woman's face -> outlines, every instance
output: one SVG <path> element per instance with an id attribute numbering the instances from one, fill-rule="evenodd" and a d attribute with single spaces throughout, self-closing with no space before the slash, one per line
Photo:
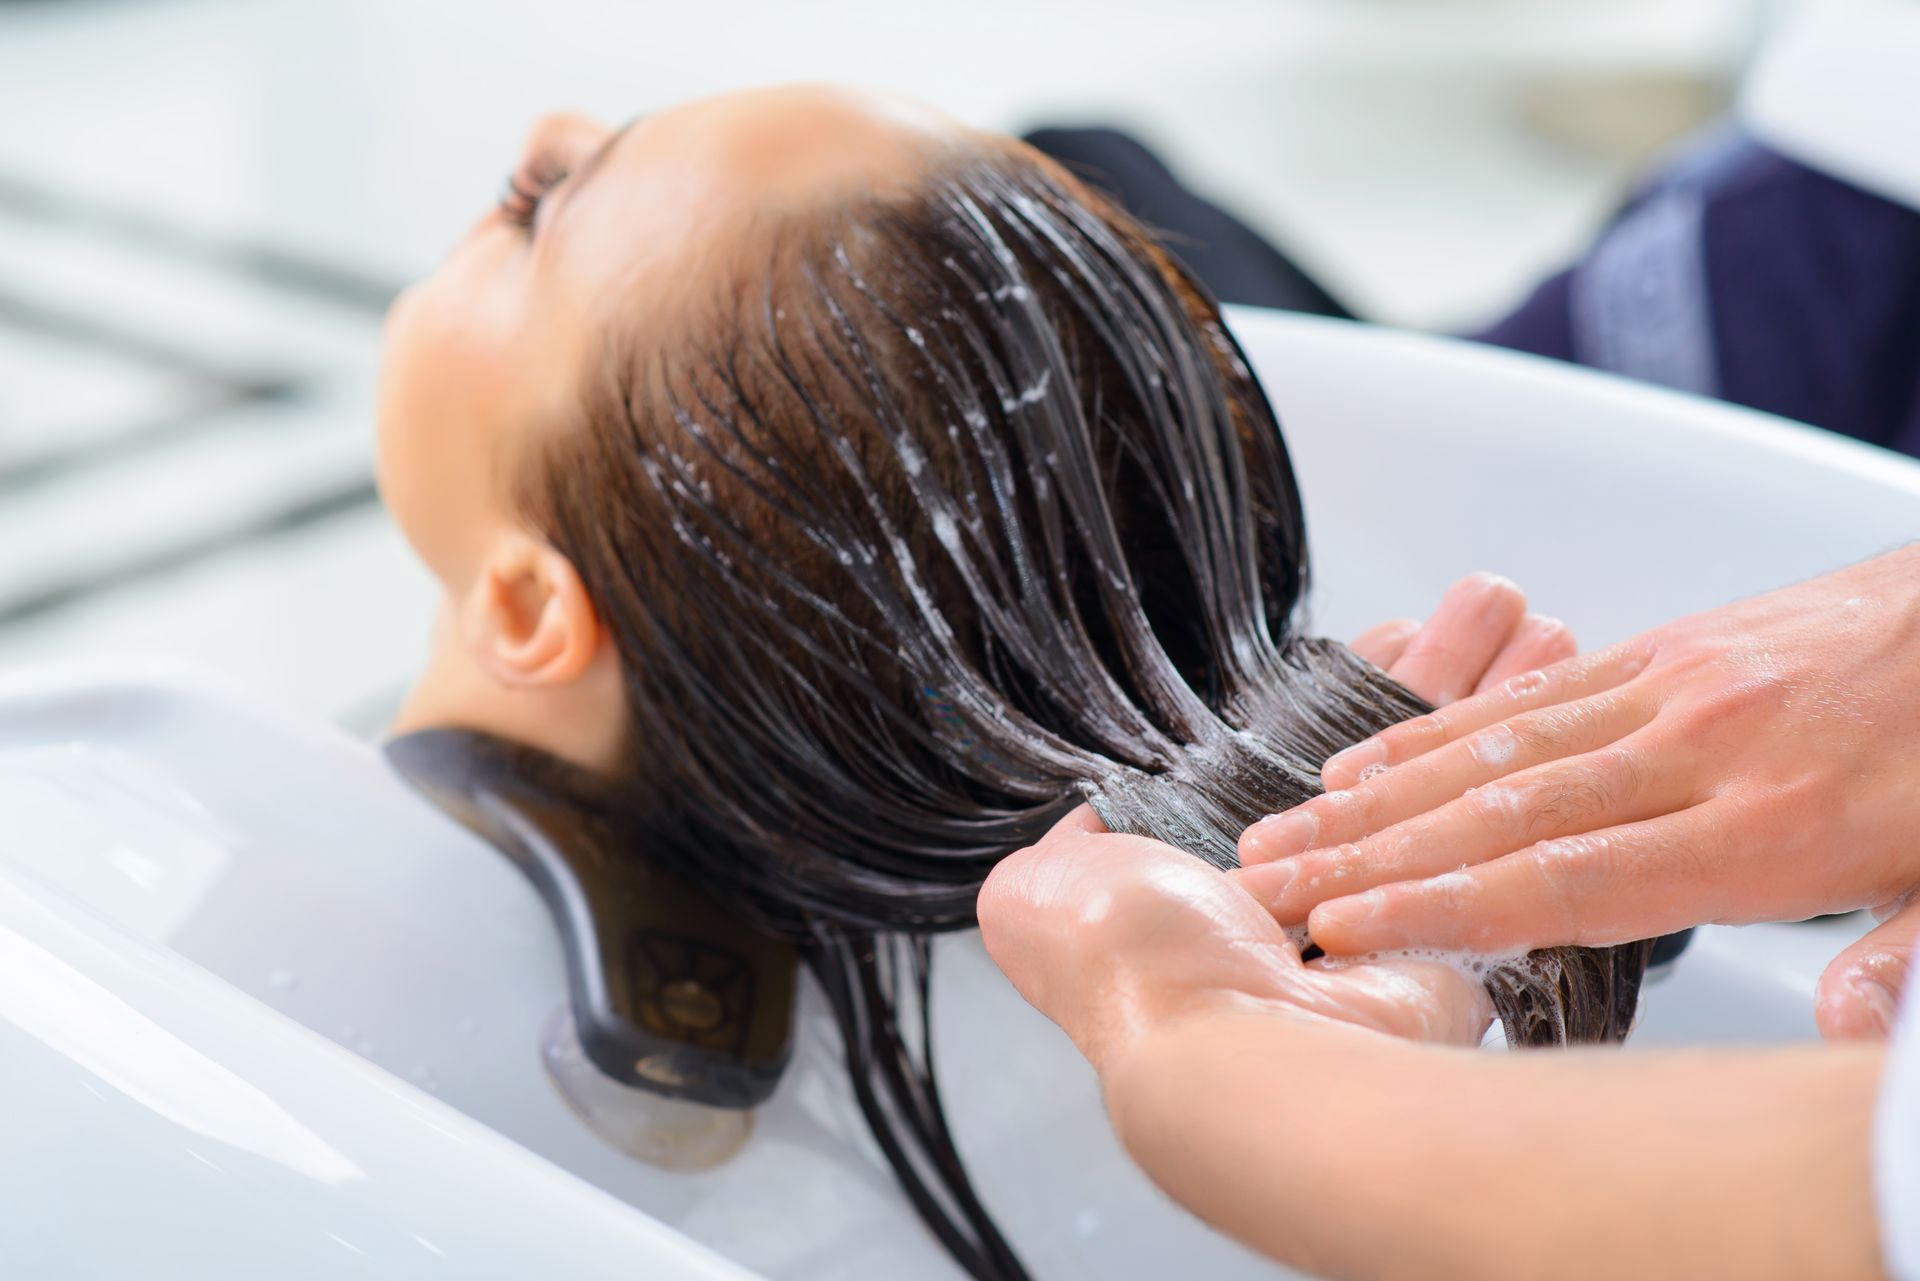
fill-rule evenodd
<path id="1" fill-rule="evenodd" d="M 670 341 L 681 306 L 745 258 L 769 220 L 908 181 L 932 146 L 956 135 L 956 126 L 909 103 L 843 90 L 805 87 L 746 92 L 684 105 L 614 130 L 579 116 L 553 116 L 536 124 L 522 152 L 505 198 L 475 224 L 433 276 L 403 293 L 387 317 L 379 416 L 378 473 L 382 493 L 414 548 L 449 589 L 458 592 L 479 570 L 493 535 L 522 526 L 512 502 L 515 476 L 542 432 L 565 429 L 579 400 L 577 380 L 609 326 L 622 326 L 622 341 L 642 346 Z"/>

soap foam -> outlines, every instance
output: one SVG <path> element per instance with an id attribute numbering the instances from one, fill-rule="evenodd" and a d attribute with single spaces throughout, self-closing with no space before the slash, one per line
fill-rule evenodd
<path id="1" fill-rule="evenodd" d="M 1490 768 L 1503 768 L 1513 760 L 1519 743 L 1509 726 L 1501 724 L 1486 730 L 1468 740 L 1468 751 L 1477 762 Z"/>
<path id="2" fill-rule="evenodd" d="M 1479 952 L 1466 949 L 1448 949 L 1425 947 L 1409 947 L 1381 950 L 1353 956 L 1324 956 L 1315 963 L 1329 970 L 1340 970 L 1362 965 L 1402 961 L 1414 961 L 1440 964 L 1449 968 L 1470 981 L 1483 982 L 1489 973 L 1502 967 L 1523 967 L 1527 962 L 1527 951 Z"/>
<path id="3" fill-rule="evenodd" d="M 1472 810 L 1481 817 L 1494 822 L 1514 819 L 1519 815 L 1523 806 L 1521 795 L 1516 788 L 1499 784 L 1490 784 L 1483 787 L 1471 789 L 1467 792 Z"/>

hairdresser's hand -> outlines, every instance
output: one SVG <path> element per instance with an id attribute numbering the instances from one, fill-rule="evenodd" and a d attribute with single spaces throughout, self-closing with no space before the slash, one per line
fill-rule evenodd
<path id="1" fill-rule="evenodd" d="M 1298 950 L 1269 913 L 1224 874 L 1188 854 L 1148 838 L 1109 833 L 1085 805 L 1066 817 L 1036 845 L 1002 860 L 984 886 L 978 905 L 983 937 L 991 956 L 1029 1001 L 1063 1028 L 1097 1068 L 1138 1035 L 1220 1004 L 1265 1009 L 1291 1017 L 1338 1021 L 1417 1039 L 1477 1044 L 1491 1017 L 1482 988 L 1442 965 L 1418 962 L 1359 964 L 1336 970 L 1302 963 Z"/>
<path id="2" fill-rule="evenodd" d="M 1327 762 L 1328 794 L 1249 830 L 1242 840 L 1243 881 L 1285 923 L 1309 919 L 1315 940 L 1333 954 L 1425 944 L 1496 951 L 1528 946 L 1617 943 L 1707 921 L 1789 919 L 1868 906 L 1895 908 L 1920 880 L 1920 548 L 1903 550 L 1811 582 L 1667 625 L 1614 648 L 1552 667 L 1386 731 Z M 1820 1019 L 1829 1034 L 1880 1029 L 1920 927 L 1920 906 L 1905 909 L 1834 963 L 1821 983 Z"/>
<path id="3" fill-rule="evenodd" d="M 1353 966 L 1339 972 L 1307 964 L 1270 915 L 1223 874 L 1177 849 L 1144 838 L 1109 834 L 1084 806 L 1035 846 L 1004 861 L 985 885 L 978 910 L 989 951 L 1031 1002 L 1063 1026 L 1096 1064 L 1114 1043 L 1210 1000 L 1245 1000 L 1421 1039 L 1476 1041 L 1489 1017 L 1483 991 L 1443 967 L 1414 963 Z M 1440 703 L 1572 655 L 1575 643 L 1563 624 L 1526 613 L 1524 594 L 1507 579 L 1478 573 L 1453 586 L 1427 621 L 1395 620 L 1370 628 L 1350 648 L 1430 701 Z"/>
<path id="4" fill-rule="evenodd" d="M 1405 618 L 1378 624 L 1360 635 L 1348 647 L 1433 705 L 1444 706 L 1478 691 L 1488 690 L 1513 677 L 1539 669 L 1573 656 L 1578 651 L 1573 636 L 1560 621 L 1527 612 L 1525 595 L 1512 581 L 1484 572 L 1460 580 L 1448 591 L 1425 623 Z"/>

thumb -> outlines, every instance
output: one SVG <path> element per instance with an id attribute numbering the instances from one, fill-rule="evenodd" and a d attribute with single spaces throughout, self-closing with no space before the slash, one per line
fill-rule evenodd
<path id="1" fill-rule="evenodd" d="M 1920 937 L 1920 896 L 1913 896 L 1889 918 L 1841 953 L 1828 965 L 1817 986 L 1815 1018 L 1823 1035 L 1831 1039 L 1876 1039 L 1889 1035 Z"/>

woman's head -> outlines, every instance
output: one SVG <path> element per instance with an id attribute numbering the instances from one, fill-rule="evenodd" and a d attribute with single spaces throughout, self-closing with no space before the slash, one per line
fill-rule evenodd
<path id="1" fill-rule="evenodd" d="M 660 561 L 676 520 L 647 470 L 676 459 L 690 484 L 720 485 L 731 518 L 850 615 L 873 607 L 838 558 L 872 554 L 897 533 L 945 597 L 961 588 L 900 450 L 935 462 L 929 474 L 970 490 L 946 497 L 949 526 L 973 503 L 971 538 L 995 538 L 978 501 L 1000 483 L 1025 487 L 1046 463 L 1022 457 L 1008 426 L 1027 416 L 1058 426 L 1058 406 L 1086 404 L 1105 416 L 1153 417 L 1141 397 L 1201 396 L 1206 431 L 1241 430 L 1271 462 L 1278 449 L 1265 406 L 1205 302 L 1134 226 L 1029 149 L 892 100 L 816 88 L 739 94 L 664 112 L 615 133 L 573 117 L 551 118 L 534 131 L 500 210 L 477 225 L 439 272 L 401 300 L 390 323 L 381 441 L 381 484 L 405 531 L 448 590 L 451 632 L 474 685 L 537 691 L 593 683 L 603 705 L 616 668 L 632 691 L 648 688 L 649 647 L 625 615 L 674 613 L 707 588 L 687 564 Z M 879 508 L 781 521 L 723 449 L 696 459 L 698 433 L 741 410 L 761 417 L 736 443 L 750 455 L 752 431 L 781 435 L 816 483 L 843 495 L 862 482 L 881 487 Z M 1282 547 L 1275 567 L 1299 558 L 1291 478 L 1268 466 Z M 1108 433 L 1099 467 L 1147 487 L 1140 448 Z M 1159 631 L 1198 664 L 1210 642 L 1169 609 Z M 1168 558 L 1177 552 L 1167 522 L 1135 538 L 1135 557 Z M 1116 725 L 1152 762 L 1151 723 L 1120 707 Z M 562 525 L 585 505 L 604 523 L 567 540 Z M 904 703 L 911 672 L 866 671 Z M 972 632 L 977 600 L 933 611 Z M 607 526 L 623 525 L 618 556 L 599 556 Z M 1178 347 L 1189 369 L 1149 368 Z M 991 335 L 1006 351 L 962 353 Z M 1068 453 L 1092 447 L 1083 422 Z M 964 692 L 945 680 L 935 708 Z M 959 421 L 991 457 L 959 440 Z M 1245 546 L 1229 572 L 1251 570 Z"/>
<path id="2" fill-rule="evenodd" d="M 403 526 L 449 590 L 451 632 L 475 682 L 501 689 L 587 692 L 571 707 L 544 700 L 522 735 L 548 745 L 555 720 L 604 720 L 600 765 L 619 773 L 662 841 L 655 854 L 783 932 L 962 926 L 985 871 L 1087 795 L 1111 827 L 1156 836 L 1225 864 L 1245 823 L 1313 794 L 1324 756 L 1423 705 L 1346 651 L 1291 634 L 1306 567 L 1299 499 L 1272 412 L 1209 298 L 1130 218 L 1028 149 L 893 103 L 822 90 L 780 90 L 694 104 L 612 135 L 571 119 L 544 125 L 502 212 L 477 228 L 438 276 L 399 304 L 391 328 L 381 478 Z"/>
<path id="3" fill-rule="evenodd" d="M 528 476 L 562 435 L 586 428 L 583 380 L 596 376 L 614 346 L 635 360 L 682 349 L 720 291 L 762 267 L 770 235 L 854 200 L 908 189 L 937 157 L 967 147 L 1002 145 L 900 100 L 818 87 L 734 94 L 661 112 L 615 130 L 578 116 L 549 116 L 531 130 L 499 206 L 476 222 L 435 274 L 403 295 L 388 319 L 380 420 L 379 474 L 384 497 L 416 550 L 448 590 L 450 656 L 462 670 L 461 697 L 552 694 L 587 673 L 600 653 L 586 600 L 528 521 L 522 497 Z"/>

